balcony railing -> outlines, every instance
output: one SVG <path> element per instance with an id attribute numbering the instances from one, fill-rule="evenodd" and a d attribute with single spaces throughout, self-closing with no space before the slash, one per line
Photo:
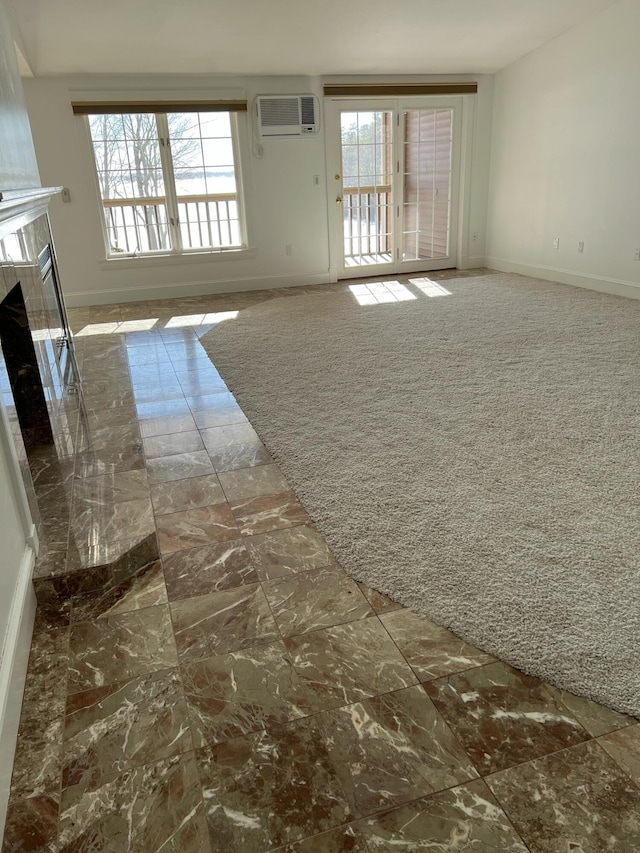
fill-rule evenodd
<path id="1" fill-rule="evenodd" d="M 391 185 L 374 187 L 345 187 L 343 191 L 343 220 L 345 251 L 345 259 L 386 255 L 391 252 L 392 215 L 391 198 Z"/>
<path id="2" fill-rule="evenodd" d="M 163 198 L 149 197 L 131 198 L 105 199 L 103 203 L 108 238 L 111 254 L 138 252 L 171 251 L 170 229 L 166 203 Z M 235 193 L 199 195 L 178 196 L 178 225 L 183 249 L 227 248 L 241 245 L 237 197 Z"/>

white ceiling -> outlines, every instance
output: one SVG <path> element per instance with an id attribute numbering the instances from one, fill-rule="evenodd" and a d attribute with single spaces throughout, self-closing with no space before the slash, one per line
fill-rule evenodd
<path id="1" fill-rule="evenodd" d="M 490 73 L 500 69 L 610 4 L 614 0 L 12 0 L 26 59 L 35 76 L 70 73 L 192 73 L 333 75 L 340 74 L 385 74 Z"/>

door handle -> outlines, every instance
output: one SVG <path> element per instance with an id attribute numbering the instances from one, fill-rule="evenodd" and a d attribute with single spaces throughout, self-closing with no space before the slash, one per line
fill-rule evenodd
<path id="1" fill-rule="evenodd" d="M 341 197 L 337 197 L 336 200 L 336 204 L 341 205 L 343 202 L 343 198 Z"/>

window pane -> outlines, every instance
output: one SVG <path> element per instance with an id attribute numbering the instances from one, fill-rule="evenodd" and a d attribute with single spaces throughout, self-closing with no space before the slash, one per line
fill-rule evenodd
<path id="1" fill-rule="evenodd" d="M 165 188 L 167 157 L 172 160 L 180 237 L 184 249 L 228 248 L 242 246 L 231 117 L 229 113 L 174 113 L 166 115 L 171 145 L 163 150 L 160 144 L 156 115 L 146 114 L 88 116 L 106 231 L 109 254 L 166 251 L 171 249 L 171 230 L 175 234 L 174 210 L 173 191 Z M 166 203 L 169 191 L 171 214 Z"/>
<path id="2" fill-rule="evenodd" d="M 236 177 L 231 122 L 229 113 L 174 114 L 168 114 L 168 120 L 183 248 L 223 248 L 241 245 L 238 218 Z"/>
<path id="3" fill-rule="evenodd" d="M 89 121 L 107 234 L 109 254 L 165 251 L 171 247 L 168 226 L 164 182 L 155 115 L 151 114 L 121 115 L 90 116 Z"/>

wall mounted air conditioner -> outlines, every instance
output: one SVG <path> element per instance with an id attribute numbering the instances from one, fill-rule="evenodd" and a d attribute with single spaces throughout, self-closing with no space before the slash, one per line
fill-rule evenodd
<path id="1" fill-rule="evenodd" d="M 319 127 L 319 103 L 316 97 L 312 95 L 266 95 L 258 97 L 256 106 L 259 132 L 261 137 L 297 137 L 317 134 Z"/>

